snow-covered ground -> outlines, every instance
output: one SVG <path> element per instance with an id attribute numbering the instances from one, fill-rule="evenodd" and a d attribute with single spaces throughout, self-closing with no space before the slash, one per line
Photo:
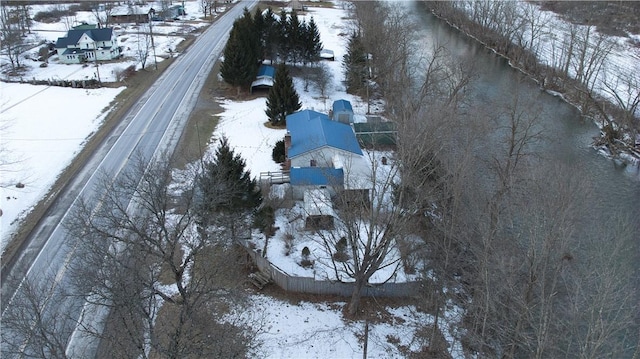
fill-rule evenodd
<path id="1" fill-rule="evenodd" d="M 123 88 L 78 89 L 1 83 L 0 94 L 2 101 L 0 113 L 2 125 L 6 128 L 1 135 L 4 160 L 14 162 L 2 169 L 0 195 L 0 208 L 2 212 L 0 219 L 0 230 L 2 234 L 2 249 L 6 239 L 16 228 L 16 222 L 28 209 L 45 195 L 57 178 L 62 169 L 69 165 L 71 161 L 94 131 L 100 126 L 109 109 L 109 104 Z M 24 184 L 23 188 L 16 188 L 17 183 Z"/>
<path id="2" fill-rule="evenodd" d="M 15 228 L 14 222 L 49 190 L 52 183 L 102 121 L 110 102 L 123 88 L 88 90 L 0 83 L 0 115 L 3 122 L 10 125 L 1 134 L 2 145 L 8 149 L 12 159 L 21 160 L 8 169 L 2 169 L 2 183 L 23 182 L 26 186 L 21 189 L 10 186 L 0 188 L 0 208 L 4 212 L 0 218 L 1 244 L 3 250 L 7 237 Z M 344 358 L 362 357 L 363 344 L 361 340 L 364 323 L 344 320 L 341 314 L 344 303 L 301 303 L 296 305 L 256 294 L 246 315 L 264 315 L 259 339 L 264 342 L 255 355 L 272 358 L 293 357 L 315 358 L 336 357 Z M 248 101 L 235 101 L 220 99 L 224 111 L 217 115 L 220 120 L 205 156 L 211 158 L 221 136 L 227 136 L 234 150 L 242 155 L 255 178 L 262 172 L 279 170 L 280 166 L 271 160 L 271 151 L 276 142 L 283 138 L 285 131 L 266 128 L 265 97 Z M 328 98 L 321 98 L 319 90 L 312 83 L 305 92 L 303 79 L 295 78 L 294 82 L 304 108 L 327 112 L 334 100 L 345 99 L 351 101 L 356 115 L 363 115 L 368 107 L 362 99 L 346 94 L 342 79 L 341 60 L 345 52 L 347 28 L 343 6 L 333 8 L 311 8 L 304 16 L 307 22 L 312 15 L 320 31 L 324 47 L 333 50 L 337 61 L 322 62 L 334 76 L 326 91 Z M 430 316 L 409 306 L 388 309 L 393 319 L 384 323 L 373 323 L 370 328 L 368 356 L 373 357 L 402 357 L 393 341 L 417 351 L 424 343 L 416 339 L 416 330 L 432 321 Z M 192 16 L 201 17 L 198 0 L 186 0 L 188 22 L 177 22 L 154 27 L 154 32 L 177 35 L 156 37 L 158 61 L 170 53 L 183 38 L 178 35 L 184 31 L 184 26 L 194 27 L 207 25 L 200 21 L 190 21 Z M 27 60 L 29 69 L 23 78 L 83 80 L 96 77 L 95 68 L 60 64 L 52 58 L 47 68 L 40 68 L 38 62 Z M 445 312 L 445 322 L 441 326 L 453 357 L 464 357 L 455 332 L 455 323 L 461 320 L 461 309 L 449 303 Z M 53 41 L 66 33 L 65 25 L 35 23 L 33 44 L 42 40 Z M 125 56 L 134 57 L 138 30 L 132 26 L 120 26 L 117 30 L 120 45 L 125 46 Z M 133 59 L 99 66 L 101 81 L 113 81 L 117 72 L 133 64 L 139 67 L 139 61 Z M 617 55 L 638 72 L 637 67 L 639 62 L 623 52 Z M 92 22 L 91 13 L 79 13 L 74 20 Z M 269 252 L 275 262 L 283 258 L 276 253 L 283 252 L 275 247 Z M 295 264 L 293 272 L 303 274 L 305 270 Z M 31 52 L 37 51 L 35 44 Z M 8 61 L 2 57 L 3 65 Z"/>
<path id="3" fill-rule="evenodd" d="M 256 357 L 276 358 L 362 358 L 364 349 L 363 339 L 365 331 L 365 321 L 346 321 L 340 313 L 346 302 L 319 303 L 301 302 L 297 305 L 262 295 L 254 295 L 249 310 L 243 309 L 243 314 L 246 323 L 253 323 L 260 326 L 257 339 L 263 344 L 252 354 Z M 416 332 L 433 323 L 434 318 L 413 306 L 387 307 L 385 313 L 378 313 L 382 321 L 369 323 L 367 350 L 367 358 L 401 358 L 408 357 L 406 351 L 419 352 L 428 346 L 428 338 L 416 336 Z M 450 325 L 460 320 L 460 309 L 451 305 L 446 311 L 440 323 L 441 328 L 445 328 L 444 336 L 450 346 L 449 350 L 453 358 L 463 358 L 461 343 L 453 338 Z"/>

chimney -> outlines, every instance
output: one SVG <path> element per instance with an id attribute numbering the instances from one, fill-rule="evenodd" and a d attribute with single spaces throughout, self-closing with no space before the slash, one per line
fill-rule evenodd
<path id="1" fill-rule="evenodd" d="M 289 170 L 290 168 L 291 161 L 290 161 L 288 153 L 291 146 L 291 135 L 288 131 L 285 135 L 284 139 L 285 155 L 285 165 L 284 163 L 285 170 Z"/>
<path id="2" fill-rule="evenodd" d="M 288 158 L 288 153 L 289 149 L 291 146 L 291 136 L 289 132 L 288 131 L 285 135 L 284 140 L 285 154 L 285 158 Z"/>

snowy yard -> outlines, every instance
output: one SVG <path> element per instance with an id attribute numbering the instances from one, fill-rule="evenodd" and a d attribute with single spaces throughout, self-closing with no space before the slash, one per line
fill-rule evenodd
<path id="1" fill-rule="evenodd" d="M 257 323 L 261 326 L 257 339 L 263 343 L 254 355 L 258 357 L 279 358 L 362 358 L 364 349 L 363 340 L 365 329 L 365 321 L 348 321 L 343 318 L 341 312 L 346 303 L 342 302 L 320 303 L 302 302 L 294 304 L 262 295 L 254 295 L 249 311 L 244 312 L 245 321 Z M 428 337 L 416 336 L 417 332 L 432 323 L 434 318 L 413 306 L 387 307 L 385 312 L 378 312 L 379 321 L 369 323 L 367 358 L 403 358 L 407 356 L 406 350 L 419 352 L 428 345 Z M 444 336 L 450 346 L 451 355 L 455 358 L 463 358 L 462 345 L 453 338 L 449 331 L 445 330 Z M 461 315 L 460 309 L 452 306 L 445 312 L 444 325 L 441 321 L 442 328 L 451 328 L 446 324 L 458 322 Z"/>

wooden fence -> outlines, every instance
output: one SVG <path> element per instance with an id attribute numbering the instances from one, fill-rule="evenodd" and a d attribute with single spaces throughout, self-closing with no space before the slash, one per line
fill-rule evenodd
<path id="1" fill-rule="evenodd" d="M 349 283 L 325 280 L 320 280 L 308 277 L 303 277 L 291 276 L 270 262 L 259 253 L 249 248 L 245 247 L 248 253 L 260 271 L 270 276 L 273 282 L 286 291 L 314 294 L 336 295 L 348 297 L 352 294 L 353 288 L 353 283 Z M 405 282 L 403 283 L 388 283 L 368 285 L 362 289 L 362 295 L 369 297 L 409 297 L 415 295 L 420 290 L 421 282 Z"/>

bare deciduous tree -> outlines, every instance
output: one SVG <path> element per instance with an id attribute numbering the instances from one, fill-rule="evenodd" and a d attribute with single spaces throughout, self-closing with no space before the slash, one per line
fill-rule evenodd
<path id="1" fill-rule="evenodd" d="M 398 178 L 398 167 L 392 164 L 383 165 L 379 154 L 372 153 L 368 156 L 371 168 L 369 173 L 349 173 L 344 176 L 361 182 L 361 185 L 370 189 L 345 189 L 337 193 L 336 214 L 333 221 L 335 228 L 330 229 L 319 227 L 314 232 L 318 237 L 328 256 L 327 261 L 333 268 L 338 280 L 354 280 L 353 289 L 347 310 L 350 315 L 357 315 L 363 288 L 368 285 L 371 277 L 380 270 L 391 267 L 390 273 L 384 280 L 389 280 L 395 275 L 400 259 L 396 241 L 407 234 L 406 217 L 399 206 L 392 201 L 393 187 Z M 308 216 L 317 212 L 327 216 L 326 208 L 332 207 L 331 201 L 325 196 L 306 193 L 305 202 L 310 203 L 313 207 Z M 341 259 L 338 253 L 344 254 Z"/>
<path id="2" fill-rule="evenodd" d="M 79 308 L 66 307 L 59 304 L 66 302 L 55 277 L 44 274 L 38 278 L 26 278 L 22 280 L 15 297 L 13 297 L 11 303 L 2 314 L 2 339 L 1 352 L 3 357 L 56 358 L 67 358 L 66 350 L 69 334 L 75 321 L 70 319 L 70 313 L 78 311 Z"/>
<path id="3" fill-rule="evenodd" d="M 150 54 L 151 44 L 151 26 L 147 26 L 146 24 L 139 24 L 137 32 L 137 48 L 136 53 L 138 60 L 141 64 L 141 68 L 144 69 L 148 58 Z"/>
<path id="4" fill-rule="evenodd" d="M 0 42 L 8 57 L 11 65 L 13 73 L 21 67 L 20 56 L 25 48 L 25 46 L 22 35 L 23 34 L 19 26 L 20 22 L 18 16 L 16 16 L 17 10 L 13 7 L 5 2 L 0 5 Z"/>
<path id="5" fill-rule="evenodd" d="M 206 254 L 212 252 L 225 257 L 229 249 L 227 241 L 200 235 L 197 229 L 194 183 L 193 177 L 181 186 L 173 184 L 172 173 L 166 164 L 155 164 L 148 167 L 140 160 L 134 168 L 120 175 L 115 181 L 106 175 L 100 186 L 103 196 L 98 207 L 84 200 L 68 226 L 70 232 L 83 238 L 80 259 L 74 266 L 76 284 L 79 293 L 89 293 L 87 300 L 96 306 L 107 306 L 111 311 L 106 332 L 101 328 L 88 328 L 89 332 L 111 342 L 114 353 L 123 352 L 130 356 L 147 357 L 157 355 L 169 358 L 202 357 L 236 355 L 245 351 L 252 342 L 250 332 L 238 330 L 227 324 L 215 320 L 216 303 L 225 302 L 221 299 L 228 295 L 240 299 L 233 290 L 223 286 L 216 279 L 226 264 L 222 257 Z M 210 334 L 222 338 L 219 342 L 207 339 Z M 206 258 L 216 260 L 205 264 Z"/>
<path id="6" fill-rule="evenodd" d="M 640 116 L 638 115 L 640 108 L 640 81 L 637 77 L 624 75 L 619 71 L 613 79 L 605 78 L 603 82 L 604 89 L 614 100 L 621 110 L 621 114 L 616 117 L 616 122 L 628 131 L 629 137 L 627 140 L 630 147 L 634 149 L 640 142 L 638 135 L 640 132 Z M 606 112 L 602 108 L 603 116 L 607 116 Z"/>

